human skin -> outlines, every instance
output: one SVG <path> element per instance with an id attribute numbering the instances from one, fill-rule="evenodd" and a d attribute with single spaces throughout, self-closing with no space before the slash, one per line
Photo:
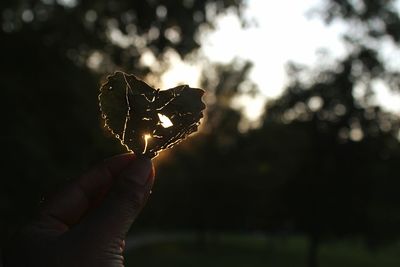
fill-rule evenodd
<path id="1" fill-rule="evenodd" d="M 3 252 L 4 267 L 85 267 L 89 266 L 104 267 L 120 267 L 124 266 L 123 250 L 125 245 L 124 240 L 129 229 L 148 199 L 154 180 L 154 168 L 150 159 L 138 158 L 131 154 L 122 154 L 106 160 L 70 183 L 57 193 L 44 202 L 37 217 L 17 234 L 11 243 Z"/>

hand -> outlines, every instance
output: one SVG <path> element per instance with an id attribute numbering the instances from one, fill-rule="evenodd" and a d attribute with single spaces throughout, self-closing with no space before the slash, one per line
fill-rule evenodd
<path id="1" fill-rule="evenodd" d="M 14 241 L 4 253 L 5 267 L 39 266 L 44 267 L 86 267 L 90 266 L 101 267 L 120 267 L 124 266 L 122 253 L 124 249 L 124 239 L 131 225 L 145 204 L 154 181 L 154 171 L 152 163 L 149 159 L 136 158 L 133 154 L 124 154 L 106 160 L 78 179 L 72 182 L 61 191 L 45 202 L 37 219 L 19 232 Z"/>

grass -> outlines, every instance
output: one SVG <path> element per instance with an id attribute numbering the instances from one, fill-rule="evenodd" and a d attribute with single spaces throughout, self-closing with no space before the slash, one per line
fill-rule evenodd
<path id="1" fill-rule="evenodd" d="M 140 266 L 149 267 L 184 267 L 229 267 L 306 267 L 307 240 L 302 237 L 278 238 L 263 238 L 259 236 L 245 235 L 232 235 L 222 234 L 214 237 L 206 242 L 205 246 L 200 245 L 193 236 L 185 240 L 177 241 L 167 241 L 150 244 L 134 248 L 127 252 L 126 257 L 126 267 Z M 360 242 L 352 241 L 330 243 L 322 245 L 319 252 L 319 259 L 320 267 L 336 267 L 340 266 L 353 267 L 396 267 L 400 266 L 400 246 L 398 245 L 389 247 L 373 253 L 365 248 Z"/>

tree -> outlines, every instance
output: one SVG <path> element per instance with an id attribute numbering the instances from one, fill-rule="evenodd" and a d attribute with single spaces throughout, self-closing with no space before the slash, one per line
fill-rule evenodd
<path id="1" fill-rule="evenodd" d="M 3 133 L 2 144 L 5 168 L 1 185 L 1 194 L 6 200 L 1 208 L 3 219 L 1 238 L 24 222 L 35 210 L 44 191 L 53 191 L 55 187 L 69 177 L 73 177 L 93 163 L 105 157 L 123 151 L 117 141 L 108 137 L 102 130 L 97 100 L 99 81 L 104 74 L 120 68 L 143 77 L 151 70 L 162 71 L 162 58 L 169 51 L 174 51 L 183 57 L 196 50 L 200 45 L 195 36 L 201 27 L 212 28 L 214 17 L 228 8 L 236 10 L 239 15 L 244 5 L 241 0 L 233 1 L 218 0 L 209 1 L 22 1 L 1 1 L 0 6 L 1 19 L 0 40 L 0 48 L 3 53 L 0 65 L 0 86 L 3 91 L 3 124 L 6 129 Z M 142 64 L 141 58 L 144 53 L 152 53 L 159 62 L 151 66 Z"/>
<path id="2" fill-rule="evenodd" d="M 250 134 L 248 138 L 258 138 L 257 148 L 251 148 L 252 152 L 260 149 L 255 157 L 268 165 L 265 179 L 277 181 L 266 183 L 276 192 L 265 199 L 266 203 L 276 203 L 275 209 L 266 210 L 266 218 L 274 222 L 266 222 L 266 228 L 281 227 L 307 234 L 310 240 L 309 255 L 309 267 L 318 266 L 317 255 L 319 243 L 327 239 L 354 236 L 363 236 L 369 244 L 377 244 L 389 240 L 398 239 L 399 231 L 392 226 L 399 223 L 399 217 L 394 211 L 400 209 L 400 201 L 392 189 L 400 186 L 397 177 L 399 170 L 398 164 L 400 152 L 399 135 L 400 117 L 383 110 L 371 101 L 373 93 L 372 87 L 378 82 L 394 90 L 398 90 L 398 71 L 383 60 L 376 46 L 371 45 L 371 39 L 380 44 L 384 36 L 390 36 L 396 43 L 398 39 L 398 14 L 392 7 L 393 1 L 327 1 L 328 5 L 326 12 L 328 21 L 340 17 L 365 29 L 367 34 L 359 36 L 344 36 L 349 48 L 348 55 L 336 62 L 309 69 L 293 64 L 289 68 L 290 82 L 282 96 L 267 105 L 262 128 Z M 378 29 L 372 29 L 378 24 L 385 26 Z M 382 24 L 372 23 L 372 20 L 380 20 Z"/>
<path id="3" fill-rule="evenodd" d="M 207 108 L 201 131 L 171 151 L 165 151 L 160 157 L 159 165 L 157 168 L 161 178 L 154 189 L 155 193 L 150 204 L 154 208 L 145 210 L 141 219 L 148 227 L 153 222 L 163 222 L 163 227 L 178 230 L 184 229 L 195 230 L 198 234 L 199 243 L 204 249 L 204 242 L 208 231 L 222 231 L 243 229 L 248 223 L 248 218 L 252 210 L 250 198 L 251 194 L 250 184 L 246 185 L 245 180 L 248 176 L 246 163 L 242 162 L 243 156 L 237 153 L 237 146 L 241 137 L 238 125 L 243 118 L 242 113 L 232 107 L 232 99 L 243 93 L 242 88 L 245 84 L 256 91 L 253 83 L 249 80 L 248 75 L 251 68 L 251 63 L 237 61 L 231 64 L 225 65 L 218 64 L 212 65 L 203 76 L 203 88 L 207 88 L 210 92 L 204 96 L 213 98 Z M 174 207 L 172 211 L 169 207 Z"/>

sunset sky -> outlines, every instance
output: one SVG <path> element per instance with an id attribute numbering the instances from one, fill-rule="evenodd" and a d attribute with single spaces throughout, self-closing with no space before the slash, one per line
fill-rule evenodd
<path id="1" fill-rule="evenodd" d="M 235 15 L 231 13 L 218 17 L 216 31 L 204 33 L 200 36 L 203 41 L 201 53 L 213 61 L 227 63 L 236 58 L 248 59 L 254 63 L 254 67 L 249 77 L 259 86 L 263 96 L 255 99 L 245 98 L 238 104 L 244 106 L 249 118 L 256 118 L 261 112 L 265 101 L 278 96 L 282 91 L 287 80 L 285 69 L 286 63 L 291 61 L 312 66 L 319 60 L 318 51 L 324 50 L 329 53 L 331 58 L 337 58 L 345 55 L 346 50 L 339 36 L 347 30 L 346 25 L 340 22 L 336 22 L 327 27 L 318 15 L 310 16 L 311 10 L 321 7 L 322 0 L 305 0 L 301 1 L 283 0 L 271 2 L 265 1 L 250 0 L 244 16 L 250 20 L 255 19 L 258 25 L 243 29 Z M 180 82 L 195 84 L 199 77 L 199 66 L 184 63 L 175 58 L 173 68 L 165 74 L 163 79 L 165 87 L 171 87 Z M 393 94 L 383 85 L 378 82 L 376 84 L 377 92 L 375 101 L 381 104 L 384 108 L 400 114 L 400 94 Z M 400 57 L 400 52 L 388 44 L 383 52 L 384 57 L 392 58 L 396 55 Z M 400 69 L 400 64 L 395 60 L 392 64 Z"/>

